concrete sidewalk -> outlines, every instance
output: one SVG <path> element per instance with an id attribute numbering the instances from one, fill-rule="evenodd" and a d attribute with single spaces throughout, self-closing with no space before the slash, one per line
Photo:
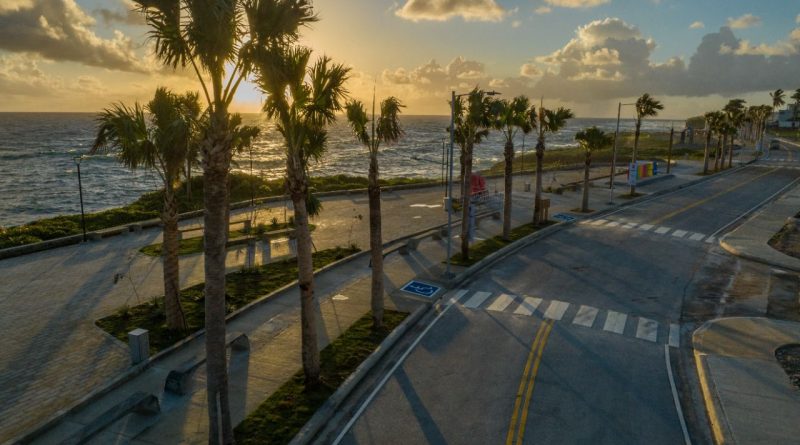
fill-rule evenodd
<path id="1" fill-rule="evenodd" d="M 14 277 L 16 285 L 0 298 L 0 335 L 11 335 L 11 347 L 0 354 L 0 440 L 19 435 L 58 412 L 71 406 L 91 391 L 109 384 L 129 369 L 126 346 L 94 327 L 94 320 L 125 304 L 132 304 L 160 293 L 160 261 L 135 253 L 141 246 L 158 240 L 158 233 L 149 232 L 41 253 L 0 262 L 0 276 Z M 135 438 L 143 443 L 205 443 L 206 426 L 204 378 L 202 369 L 195 374 L 193 392 L 182 398 L 163 393 L 164 379 L 169 369 L 203 348 L 202 336 L 122 386 L 63 418 L 41 439 L 41 443 L 70 433 L 137 389 L 159 395 L 163 413 L 154 420 L 130 415 L 105 432 L 125 441 Z M 238 422 L 299 368 L 299 298 L 294 287 L 271 297 L 270 301 L 229 323 L 229 330 L 247 333 L 251 340 L 251 352 L 247 358 L 235 358 L 231 367 L 233 419 Z M 319 275 L 315 290 L 321 301 L 321 347 L 327 344 L 367 311 L 369 303 L 369 272 L 365 257 Z M 392 240 L 447 220 L 442 208 L 440 188 L 384 194 L 384 237 Z M 323 216 L 314 222 L 319 226 L 313 237 L 319 250 L 354 240 L 363 247 L 367 235 L 366 196 L 326 198 Z M 419 304 L 402 297 L 397 289 L 413 277 L 431 275 L 430 271 L 440 269 L 445 256 L 443 241 L 425 240 L 418 251 L 409 256 L 389 255 L 386 266 L 387 306 L 409 310 Z M 696 163 L 684 163 L 673 171 L 675 177 L 642 187 L 642 192 L 649 193 L 698 180 Z M 523 182 L 516 178 L 513 226 L 532 220 L 532 194 L 519 191 Z M 581 193 L 545 195 L 552 200 L 551 216 L 578 207 Z M 183 285 L 194 284 L 202 275 L 202 255 L 182 259 Z M 113 273 L 126 265 L 141 272 L 126 291 L 112 281 Z M 477 237 L 484 238 L 500 233 L 500 222 L 489 219 L 482 221 Z M 607 207 L 608 193 L 593 187 L 591 207 L 599 211 Z M 228 253 L 232 271 L 242 263 L 243 250 L 235 249 Z M 502 180 L 490 180 L 490 189 L 501 188 Z M 105 443 L 109 436 L 97 436 L 98 443 Z M 564 172 L 559 172 L 557 181 L 564 182 Z"/>
<path id="2" fill-rule="evenodd" d="M 794 216 L 800 209 L 800 186 L 795 186 L 794 188 L 762 209 L 736 229 L 721 238 L 720 244 L 725 250 L 734 255 L 782 269 L 800 272 L 800 259 L 789 256 L 771 247 L 768 243 L 771 238 L 782 229 L 788 218 Z"/>
<path id="3" fill-rule="evenodd" d="M 782 345 L 800 343 L 800 323 L 762 318 L 724 318 L 707 322 L 693 334 L 694 356 L 706 407 L 715 441 L 721 444 L 797 444 L 800 440 L 800 391 L 792 385 L 789 378 L 775 357 L 775 350 Z"/>

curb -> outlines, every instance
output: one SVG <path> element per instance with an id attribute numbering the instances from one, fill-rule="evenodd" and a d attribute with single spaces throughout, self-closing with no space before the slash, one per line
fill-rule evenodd
<path id="1" fill-rule="evenodd" d="M 289 445 L 299 445 L 311 443 L 314 438 L 330 419 L 336 411 L 355 388 L 396 343 L 404 335 L 433 307 L 429 302 L 420 306 L 386 337 L 376 350 L 371 353 L 357 368 L 337 389 L 315 413 L 289 443 Z"/>
<path id="2" fill-rule="evenodd" d="M 800 272 L 800 265 L 780 264 L 771 262 L 767 259 L 748 253 L 742 251 L 726 241 L 727 235 L 721 239 L 719 243 L 722 248 L 729 253 L 735 256 L 779 269 L 787 269 L 794 272 Z"/>
<path id="3" fill-rule="evenodd" d="M 707 354 L 698 352 L 694 345 L 695 336 L 707 330 L 716 320 L 711 320 L 706 322 L 693 332 L 692 337 L 692 345 L 694 358 L 698 377 L 712 435 L 715 444 L 721 445 L 726 443 L 725 437 L 733 437 L 729 426 L 725 420 L 719 415 L 723 410 L 721 404 L 715 395 L 716 391 L 714 383 L 708 377 L 709 374 L 706 361 Z"/>

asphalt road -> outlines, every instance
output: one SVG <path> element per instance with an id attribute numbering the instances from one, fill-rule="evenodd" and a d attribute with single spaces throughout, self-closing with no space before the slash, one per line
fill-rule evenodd
<path id="1" fill-rule="evenodd" d="M 679 327 L 682 301 L 721 230 L 728 230 L 731 223 L 800 178 L 800 170 L 775 166 L 791 163 L 798 153 L 792 149 L 783 162 L 746 168 L 569 228 L 529 246 L 481 274 L 466 285 L 457 303 L 447 307 L 408 355 L 366 401 L 362 411 L 341 431 L 340 444 L 413 444 L 420 443 L 483 444 L 506 443 L 685 444 L 685 436 L 669 374 L 674 371 L 667 352 L 680 346 Z"/>

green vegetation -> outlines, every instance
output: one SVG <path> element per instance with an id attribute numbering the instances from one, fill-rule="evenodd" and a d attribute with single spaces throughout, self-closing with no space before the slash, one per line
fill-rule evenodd
<path id="1" fill-rule="evenodd" d="M 236 443 L 244 445 L 257 444 L 287 444 L 332 394 L 405 318 L 409 314 L 388 310 L 384 314 L 384 327 L 376 330 L 372 326 L 372 314 L 368 313 L 357 321 L 328 346 L 321 351 L 321 384 L 307 388 L 304 382 L 305 378 L 301 370 L 285 383 L 235 428 Z"/>
<path id="2" fill-rule="evenodd" d="M 800 140 L 800 128 L 769 128 L 767 137 L 776 136 L 792 140 Z M 769 143 L 768 139 L 766 142 Z"/>
<path id="3" fill-rule="evenodd" d="M 67 215 L 38 220 L 28 224 L 5 229 L 0 227 L 0 249 L 23 245 L 81 233 L 81 215 Z M 160 211 L 163 206 L 163 190 L 144 194 L 134 203 L 122 207 L 99 212 L 86 214 L 87 231 L 95 231 L 160 217 Z M 256 197 L 280 196 L 284 194 L 283 179 L 267 180 L 241 173 L 231 173 L 231 203 L 241 202 L 250 200 L 254 189 Z M 368 181 L 366 177 L 358 177 L 343 175 L 337 175 L 326 177 L 310 178 L 311 189 L 315 192 L 337 191 L 367 187 Z M 192 194 L 190 199 L 187 195 L 185 182 L 176 190 L 179 212 L 198 210 L 203 209 L 203 177 L 193 177 L 191 186 Z M 383 187 L 409 184 L 430 183 L 434 180 L 422 178 L 393 178 L 380 181 Z"/>
<path id="4" fill-rule="evenodd" d="M 549 171 L 570 168 L 583 168 L 585 160 L 585 151 L 578 146 L 564 149 L 548 150 L 543 165 L 543 171 Z M 669 133 L 641 133 L 637 157 L 642 160 L 657 160 L 665 163 L 668 155 Z M 691 159 L 703 160 L 703 152 L 701 144 L 694 147 L 676 144 L 680 137 L 676 133 L 672 155 L 672 159 L 682 159 L 687 156 Z M 620 135 L 617 157 L 617 166 L 626 167 L 632 151 L 634 135 L 630 133 Z M 516 174 L 523 166 L 525 172 L 535 171 L 536 163 L 535 151 L 526 149 L 524 158 L 520 155 L 515 156 L 513 163 L 513 170 Z M 592 161 L 594 165 L 611 163 L 613 148 L 599 149 L 592 152 Z M 498 162 L 486 171 L 487 174 L 503 174 L 504 162 Z"/>
<path id="5" fill-rule="evenodd" d="M 451 264 L 459 266 L 469 267 L 491 254 L 512 243 L 545 227 L 553 223 L 548 221 L 543 224 L 538 226 L 531 223 L 526 224 L 512 229 L 508 240 L 504 240 L 501 234 L 497 236 L 472 244 L 470 248 L 470 255 L 467 261 L 463 260 L 461 253 L 456 254 L 451 257 Z"/>
<path id="6" fill-rule="evenodd" d="M 203 283 L 181 290 L 180 298 L 188 328 L 186 332 L 167 329 L 163 303 L 163 298 L 156 298 L 149 302 L 132 307 L 124 307 L 113 314 L 97 321 L 98 326 L 123 342 L 127 342 L 127 333 L 136 328 L 144 328 L 150 331 L 150 353 L 156 353 L 174 344 L 194 332 L 204 327 L 204 285 Z M 270 263 L 251 270 L 247 270 L 226 274 L 226 312 L 231 313 L 267 294 L 276 290 L 296 280 L 298 275 L 297 263 L 294 259 Z M 313 265 L 316 270 L 360 251 L 356 246 L 346 248 L 338 247 L 313 253 Z"/>

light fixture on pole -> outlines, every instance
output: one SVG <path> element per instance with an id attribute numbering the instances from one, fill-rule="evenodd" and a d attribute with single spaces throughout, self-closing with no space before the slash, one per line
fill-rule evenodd
<path id="1" fill-rule="evenodd" d="M 78 156 L 73 158 L 73 159 L 76 164 L 78 177 L 79 187 L 79 191 L 81 214 L 81 220 L 83 236 L 83 242 L 87 241 L 86 227 L 85 218 L 83 197 L 82 190 L 82 186 L 81 171 L 80 167 L 83 156 Z"/>
<path id="2" fill-rule="evenodd" d="M 628 103 L 624 104 L 620 102 L 618 105 L 618 113 L 612 155 L 612 159 L 610 177 L 610 199 L 609 204 L 613 205 L 614 203 L 613 199 L 615 186 L 614 184 L 616 173 L 616 159 L 618 143 L 620 122 L 621 114 L 621 110 L 622 106 L 628 106 L 637 105 L 634 103 Z"/>
<path id="3" fill-rule="evenodd" d="M 448 156 L 449 169 L 447 189 L 444 206 L 448 214 L 447 230 L 446 270 L 444 276 L 447 279 L 452 279 L 454 275 L 451 270 L 452 232 L 452 226 L 453 200 L 452 195 L 454 160 L 454 141 L 455 135 L 454 131 L 455 109 L 454 110 L 456 98 L 467 96 L 472 93 L 457 94 L 452 90 L 450 105 L 451 110 L 450 128 L 450 144 Z M 494 96 L 502 93 L 494 91 L 486 92 L 480 91 L 488 96 Z M 462 205 L 468 205 L 467 201 L 462 195 Z"/>

